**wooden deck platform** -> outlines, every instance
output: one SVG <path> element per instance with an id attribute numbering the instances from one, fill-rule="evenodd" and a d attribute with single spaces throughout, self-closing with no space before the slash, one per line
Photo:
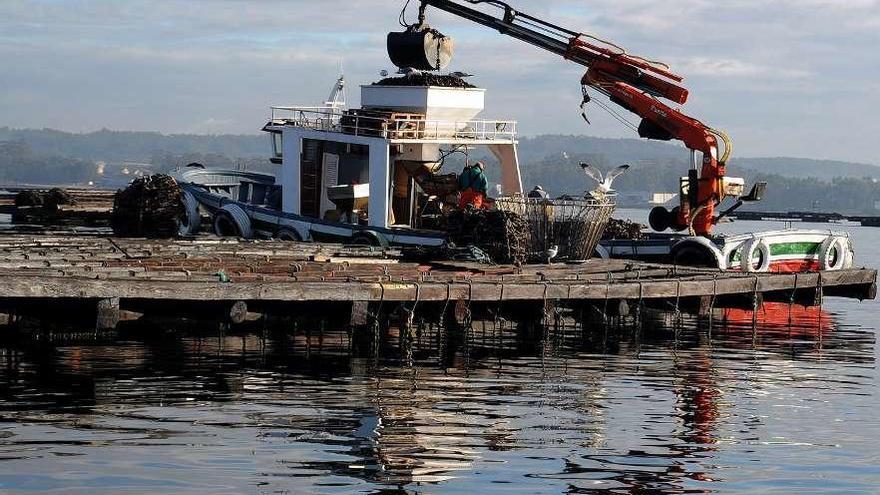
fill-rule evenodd
<path id="1" fill-rule="evenodd" d="M 45 208 L 41 206 L 16 206 L 15 202 L 17 194 L 22 191 L 46 192 L 49 188 L 36 188 L 22 187 L 0 189 L 0 214 L 11 214 L 14 227 L 36 227 L 73 228 L 78 227 L 101 228 L 109 228 L 114 199 L 115 191 L 109 190 L 81 188 L 68 188 L 64 189 L 73 203 L 60 205 L 55 208 Z M 2 226 L 5 231 L 10 226 Z"/>
<path id="2" fill-rule="evenodd" d="M 845 223 L 847 222 L 858 223 L 866 227 L 876 227 L 880 226 L 880 217 L 875 216 L 853 215 L 836 213 L 820 212 L 805 212 L 801 211 L 783 212 L 741 211 L 737 211 L 729 216 L 736 220 L 786 222 L 832 223 Z"/>
<path id="3" fill-rule="evenodd" d="M 209 239 L 166 241 L 86 236 L 46 236 L 0 235 L 0 308 L 14 312 L 24 308 L 44 310 L 55 302 L 70 306 L 141 310 L 145 307 L 177 309 L 205 306 L 269 311 L 290 304 L 448 303 L 462 300 L 470 303 L 601 304 L 607 306 L 608 302 L 682 307 L 701 312 L 713 307 L 748 307 L 763 301 L 778 301 L 812 305 L 820 304 L 824 295 L 872 300 L 876 294 L 876 270 L 865 269 L 803 274 L 748 274 L 617 261 L 593 260 L 585 263 L 526 266 L 490 266 L 459 262 L 418 263 L 403 261 L 400 251 L 357 248 L 340 245 Z"/>

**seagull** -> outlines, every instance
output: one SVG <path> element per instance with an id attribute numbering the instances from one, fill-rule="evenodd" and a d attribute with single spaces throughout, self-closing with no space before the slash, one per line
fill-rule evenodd
<path id="1" fill-rule="evenodd" d="M 550 248 L 545 251 L 545 256 L 547 263 L 550 263 L 558 254 L 559 250 L 559 246 L 557 245 L 551 245 Z"/>
<path id="2" fill-rule="evenodd" d="M 597 168 L 587 163 L 581 163 L 581 166 L 587 176 L 596 181 L 598 186 L 593 190 L 587 193 L 595 199 L 604 199 L 606 195 L 616 193 L 612 187 L 613 181 L 619 176 L 626 172 L 631 166 L 627 164 L 622 165 L 605 175 Z"/>
<path id="3" fill-rule="evenodd" d="M 379 74 L 380 76 L 384 78 L 389 76 L 389 74 L 388 70 L 382 69 Z"/>
<path id="4" fill-rule="evenodd" d="M 460 78 L 464 78 L 473 77 L 473 74 L 471 74 L 459 71 L 454 71 L 456 72 L 452 72 L 448 75 L 454 76 Z"/>

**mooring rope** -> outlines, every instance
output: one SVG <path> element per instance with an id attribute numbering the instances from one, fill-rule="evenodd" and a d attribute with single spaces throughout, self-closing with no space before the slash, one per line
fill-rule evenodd
<path id="1" fill-rule="evenodd" d="M 794 282 L 790 297 L 788 308 L 788 321 L 789 331 L 791 331 L 792 325 L 792 317 L 793 305 L 795 304 L 798 285 L 798 275 L 799 275 L 796 271 L 794 274 Z"/>
<path id="2" fill-rule="evenodd" d="M 817 290 L 818 306 L 818 327 L 819 341 L 821 346 L 823 341 L 822 324 L 823 306 L 824 300 L 824 286 L 823 275 L 822 271 L 818 271 L 818 285 Z"/>
<path id="3" fill-rule="evenodd" d="M 603 323 L 607 328 L 608 322 L 608 318 L 607 314 L 608 308 L 608 302 L 610 295 L 610 290 L 611 284 L 610 280 L 607 280 L 606 280 L 606 292 L 604 300 L 602 314 L 603 312 Z M 606 275 L 606 279 L 608 279 L 610 272 Z"/>
<path id="4" fill-rule="evenodd" d="M 380 296 L 379 303 L 374 314 L 372 314 L 373 322 L 372 326 L 373 330 L 373 335 L 374 353 L 378 356 L 380 341 L 380 323 L 379 323 L 385 298 L 385 284 L 379 281 L 380 289 Z"/>
<path id="5" fill-rule="evenodd" d="M 637 316 L 639 324 L 640 330 L 643 323 L 642 313 L 643 299 L 643 281 L 639 280 L 639 293 L 637 311 Z"/>
<path id="6" fill-rule="evenodd" d="M 451 282 L 447 281 L 446 285 L 447 289 L 446 298 L 443 308 L 440 314 L 440 320 L 441 318 L 440 324 L 442 325 L 444 322 L 446 311 L 448 309 L 448 305 L 451 299 Z"/>
<path id="7" fill-rule="evenodd" d="M 754 279 L 754 283 L 752 297 L 752 321 L 753 341 L 753 345 L 756 338 L 757 328 L 758 296 L 759 276 L 755 274 Z"/>
<path id="8" fill-rule="evenodd" d="M 677 281 L 677 287 L 674 312 L 675 310 L 675 316 L 674 331 L 677 342 L 680 327 L 682 322 L 681 321 L 680 303 L 681 287 L 681 280 L 680 277 Z"/>
<path id="9" fill-rule="evenodd" d="M 712 331 L 713 327 L 714 313 L 714 306 L 716 301 L 717 293 L 717 286 L 718 274 L 714 274 L 713 279 L 713 288 L 708 310 L 708 335 L 710 343 L 711 344 Z"/>
<path id="10" fill-rule="evenodd" d="M 677 315 L 679 312 L 680 299 L 681 291 L 681 279 L 677 279 L 677 286 L 675 302 L 675 307 L 674 309 Z"/>
<path id="11" fill-rule="evenodd" d="M 416 296 L 411 309 L 407 309 L 404 304 L 404 310 L 410 313 L 414 313 L 415 310 L 420 301 L 420 291 L 421 287 L 420 283 L 416 282 L 415 284 L 416 290 Z"/>

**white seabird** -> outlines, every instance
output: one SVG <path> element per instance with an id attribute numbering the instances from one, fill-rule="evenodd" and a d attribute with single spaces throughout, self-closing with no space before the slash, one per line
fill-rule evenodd
<path id="1" fill-rule="evenodd" d="M 597 168 L 587 163 L 581 163 L 581 166 L 587 176 L 596 181 L 597 187 L 593 190 L 587 193 L 595 199 L 604 199 L 606 195 L 611 194 L 615 192 L 612 186 L 615 179 L 627 171 L 631 165 L 625 164 L 620 166 L 605 175 Z"/>

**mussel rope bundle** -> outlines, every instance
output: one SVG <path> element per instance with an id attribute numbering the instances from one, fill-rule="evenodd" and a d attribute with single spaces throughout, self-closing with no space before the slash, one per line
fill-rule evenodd
<path id="1" fill-rule="evenodd" d="M 515 264 L 527 262 L 528 256 L 528 246 L 526 240 L 531 236 L 527 220 L 522 216 L 514 213 L 497 210 L 478 210 L 468 209 L 463 211 L 457 211 L 450 216 L 448 230 L 450 239 L 455 245 L 464 247 L 473 246 L 478 248 L 480 254 L 487 255 L 493 262 L 501 264 Z M 475 251 L 474 256 L 480 257 Z"/>
<path id="2" fill-rule="evenodd" d="M 111 221 L 111 226 L 117 235 L 168 238 L 177 236 L 180 231 L 180 221 L 187 216 L 180 187 L 172 177 L 162 174 L 135 179 L 127 188 L 116 193 Z"/>

